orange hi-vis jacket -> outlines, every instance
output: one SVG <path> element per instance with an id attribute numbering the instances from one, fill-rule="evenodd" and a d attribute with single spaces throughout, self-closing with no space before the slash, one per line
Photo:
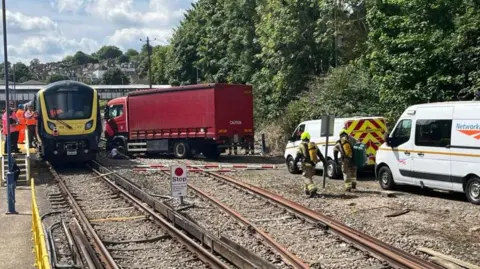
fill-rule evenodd
<path id="1" fill-rule="evenodd" d="M 26 123 L 27 126 L 34 125 L 38 124 L 37 123 L 37 120 L 33 111 L 27 111 L 29 110 L 25 111 L 24 115 Z"/>
<path id="2" fill-rule="evenodd" d="M 17 123 L 21 126 L 24 126 L 25 125 L 24 110 L 20 109 L 18 109 L 16 113 L 16 117 L 17 117 L 19 123 Z"/>

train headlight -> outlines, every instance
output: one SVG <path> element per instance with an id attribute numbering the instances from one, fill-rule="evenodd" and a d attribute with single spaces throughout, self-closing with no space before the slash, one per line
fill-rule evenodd
<path id="1" fill-rule="evenodd" d="M 88 121 L 85 125 L 85 130 L 88 130 L 92 128 L 93 126 L 93 120 Z"/>
<path id="2" fill-rule="evenodd" d="M 52 131 L 56 129 L 56 125 L 55 124 L 51 122 L 47 122 L 48 128 L 52 130 Z"/>

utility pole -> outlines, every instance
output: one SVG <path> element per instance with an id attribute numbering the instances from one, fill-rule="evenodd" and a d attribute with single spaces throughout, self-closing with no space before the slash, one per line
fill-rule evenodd
<path id="1" fill-rule="evenodd" d="M 148 63 L 148 68 L 149 86 L 150 90 L 152 88 L 152 84 L 151 67 L 151 54 L 152 50 L 150 46 L 150 41 L 151 41 L 148 36 L 147 36 L 146 40 L 148 60 L 147 65 Z M 140 41 L 145 42 L 144 40 L 140 39 Z M 155 41 L 156 39 L 156 38 L 152 40 Z"/>
<path id="2" fill-rule="evenodd" d="M 6 119 L 7 127 L 7 142 L 6 144 L 8 156 L 8 161 L 7 184 L 7 190 L 8 210 L 5 214 L 18 214 L 15 209 L 15 195 L 14 176 L 12 164 L 11 145 L 11 140 L 10 123 L 9 116 L 10 118 L 9 95 L 9 88 L 8 71 L 7 38 L 6 15 L 6 10 L 5 1 L 7 0 L 2 0 L 3 33 L 4 53 L 4 71 L 5 81 L 6 111 L 7 121 Z"/>
<path id="3" fill-rule="evenodd" d="M 338 36 L 337 33 L 338 29 L 337 24 L 337 9 L 338 7 L 337 2 L 339 0 L 333 0 L 335 1 L 334 8 L 334 51 L 335 69 L 338 65 L 338 53 L 337 40 Z"/>

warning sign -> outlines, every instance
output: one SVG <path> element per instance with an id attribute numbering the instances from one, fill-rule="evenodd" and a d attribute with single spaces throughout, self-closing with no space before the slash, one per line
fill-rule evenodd
<path id="1" fill-rule="evenodd" d="M 172 166 L 170 167 L 171 177 L 171 196 L 174 197 L 183 197 L 187 196 L 187 185 L 188 183 L 187 170 L 186 166 Z"/>

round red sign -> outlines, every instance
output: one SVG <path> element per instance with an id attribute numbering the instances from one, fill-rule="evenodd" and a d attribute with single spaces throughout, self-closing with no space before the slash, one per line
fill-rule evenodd
<path id="1" fill-rule="evenodd" d="M 175 171 L 175 175 L 177 176 L 181 176 L 183 173 L 183 169 L 181 168 L 176 168 Z"/>

